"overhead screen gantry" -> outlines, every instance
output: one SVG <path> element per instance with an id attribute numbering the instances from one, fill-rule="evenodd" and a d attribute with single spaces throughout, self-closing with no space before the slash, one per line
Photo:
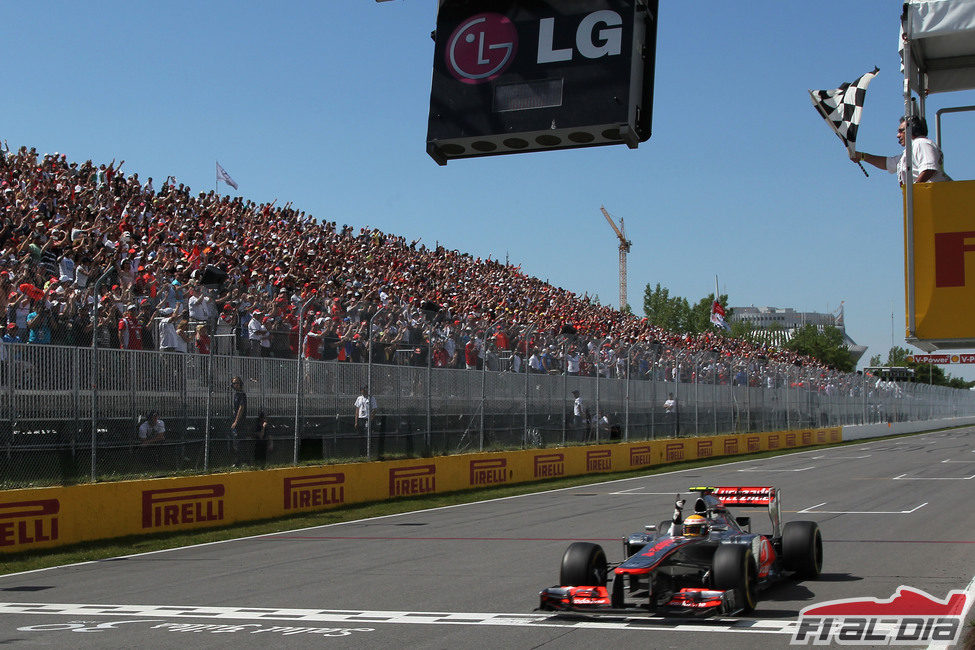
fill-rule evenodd
<path id="1" fill-rule="evenodd" d="M 975 180 L 956 180 L 951 182 L 909 184 L 905 186 L 905 252 L 907 342 L 928 352 L 940 349 L 962 349 L 975 347 L 975 257 L 968 254 L 975 251 Z M 903 5 L 901 50 L 905 77 L 905 115 L 925 114 L 925 98 L 930 93 L 975 89 L 975 0 L 912 0 Z M 910 128 L 906 130 L 907 178 L 912 177 Z M 938 137 L 940 146 L 940 118 L 942 113 L 975 110 L 972 105 L 938 111 Z M 919 98 L 919 109 L 915 111 L 912 92 Z"/>
<path id="2" fill-rule="evenodd" d="M 544 150 L 620 144 L 633 148 L 650 137 L 657 14 L 657 0 L 442 0 L 439 9 L 426 151 L 440 164 L 463 158 Z"/>

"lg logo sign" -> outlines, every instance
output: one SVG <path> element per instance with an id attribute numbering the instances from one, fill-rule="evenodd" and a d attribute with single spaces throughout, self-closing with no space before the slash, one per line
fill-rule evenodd
<path id="1" fill-rule="evenodd" d="M 589 14 L 581 20 L 576 31 L 576 49 L 584 58 L 595 59 L 605 56 L 620 55 L 622 46 L 622 19 L 615 11 L 601 10 Z M 545 18 L 540 21 L 537 60 L 539 64 L 573 60 L 573 52 L 572 48 L 554 49 L 555 18 Z M 599 44 L 594 43 L 598 40 Z"/>
<path id="2" fill-rule="evenodd" d="M 512 21 L 504 15 L 493 13 L 482 13 L 463 21 L 453 32 L 447 42 L 445 56 L 448 69 L 455 78 L 463 83 L 477 84 L 493 80 L 505 72 L 513 62 L 518 46 L 518 33 Z M 613 10 L 600 10 L 584 16 L 577 26 L 575 37 L 575 50 L 571 47 L 555 48 L 556 18 L 542 18 L 538 24 L 538 45 L 536 63 L 541 64 L 571 61 L 576 51 L 584 58 L 589 59 L 620 55 L 622 50 L 622 17 Z"/>
<path id="3" fill-rule="evenodd" d="M 489 81 L 498 77 L 510 66 L 517 48 L 517 31 L 513 23 L 505 16 L 494 13 L 483 13 L 472 17 L 459 25 L 447 41 L 446 56 L 449 71 L 460 81 L 464 83 L 475 84 Z"/>

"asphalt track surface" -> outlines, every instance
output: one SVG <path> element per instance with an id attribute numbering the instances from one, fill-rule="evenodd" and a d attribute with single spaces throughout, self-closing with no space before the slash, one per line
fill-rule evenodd
<path id="1" fill-rule="evenodd" d="M 950 590 L 971 587 L 975 565 L 975 429 L 959 429 L 911 437 L 823 449 L 458 506 L 127 557 L 0 577 L 0 645 L 33 647 L 232 647 L 507 648 L 584 647 L 735 648 L 788 647 L 799 609 L 833 598 L 890 597 L 899 585 L 913 586 L 943 599 Z M 556 583 L 561 554 L 571 540 L 591 540 L 603 544 L 611 561 L 621 560 L 620 536 L 669 517 L 675 493 L 701 483 L 713 485 L 774 485 L 782 489 L 783 521 L 806 519 L 819 522 L 825 538 L 824 573 L 818 581 L 783 583 L 765 592 L 754 615 L 746 618 L 668 619 L 566 617 L 535 611 L 538 590 Z M 764 531 L 764 510 L 750 510 L 754 527 Z"/>

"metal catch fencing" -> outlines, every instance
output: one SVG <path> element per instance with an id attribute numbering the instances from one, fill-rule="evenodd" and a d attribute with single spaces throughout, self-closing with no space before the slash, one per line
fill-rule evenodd
<path id="1" fill-rule="evenodd" d="M 215 471 L 236 465 L 291 464 L 561 445 L 951 417 L 975 413 L 973 392 L 921 384 L 884 382 L 865 375 L 836 373 L 714 353 L 692 353 L 676 348 L 634 345 L 619 354 L 612 366 L 595 361 L 588 376 L 565 370 L 517 372 L 501 358 L 472 369 L 434 368 L 431 351 L 417 345 L 363 362 L 323 361 L 0 343 L 0 488 L 9 488 Z M 241 377 L 248 402 L 247 419 L 233 434 L 233 377 Z M 140 439 L 140 423 L 154 410 L 166 426 L 162 440 Z M 355 400 L 363 391 L 376 399 L 376 409 L 357 426 Z M 256 451 L 257 413 L 266 414 L 270 441 L 266 455 Z"/>

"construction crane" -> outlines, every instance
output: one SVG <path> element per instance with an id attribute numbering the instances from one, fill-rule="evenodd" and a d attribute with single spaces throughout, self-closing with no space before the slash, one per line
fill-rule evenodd
<path id="1" fill-rule="evenodd" d="M 619 247 L 619 310 L 624 310 L 627 304 L 627 254 L 630 250 L 632 242 L 626 239 L 624 222 L 621 216 L 619 226 L 618 228 L 603 205 L 600 210 L 620 240 Z"/>

